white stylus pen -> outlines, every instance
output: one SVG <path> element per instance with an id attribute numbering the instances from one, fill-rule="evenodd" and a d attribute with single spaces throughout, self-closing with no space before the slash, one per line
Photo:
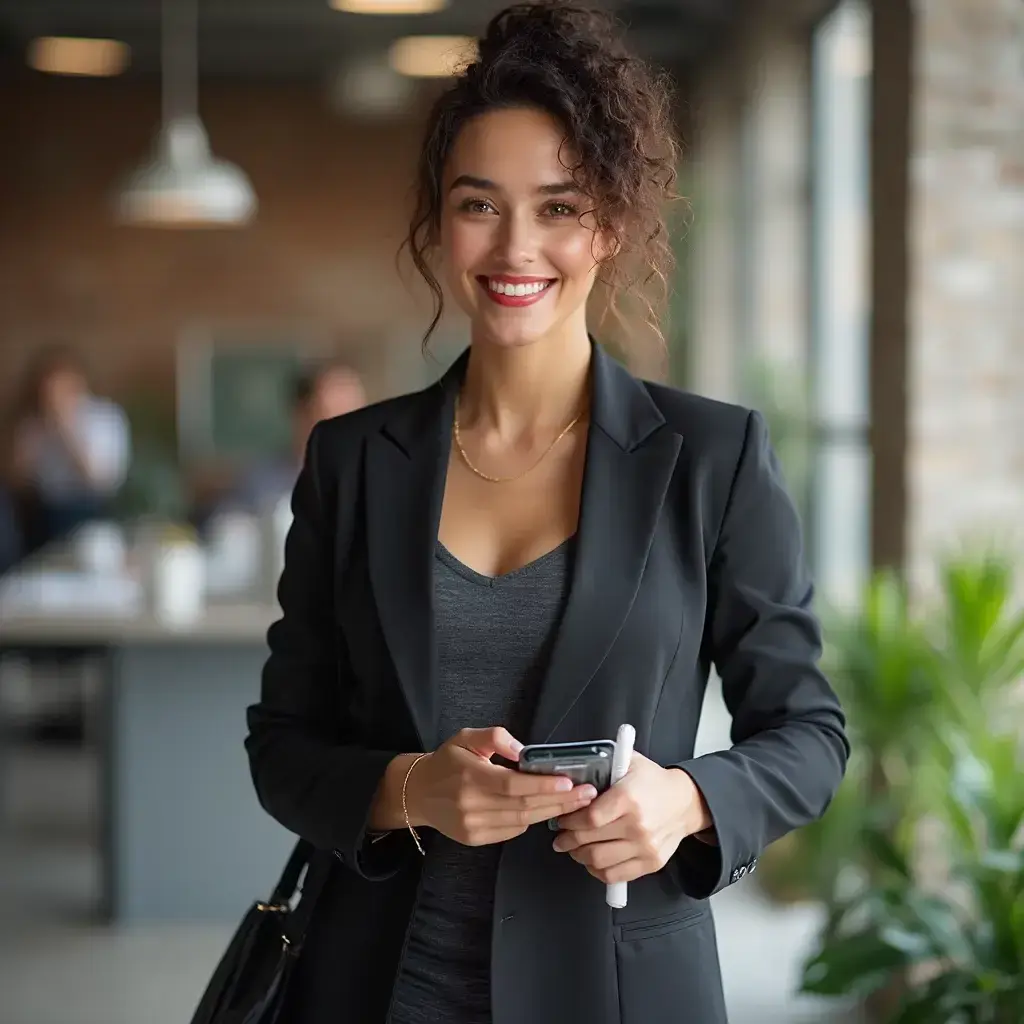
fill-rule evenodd
<path id="1" fill-rule="evenodd" d="M 611 772 L 611 785 L 616 784 L 627 774 L 631 761 L 635 740 L 635 728 L 628 724 L 621 724 L 616 737 L 614 754 Z M 606 887 L 606 902 L 609 907 L 620 909 L 627 905 L 627 883 L 623 882 L 609 883 Z"/>

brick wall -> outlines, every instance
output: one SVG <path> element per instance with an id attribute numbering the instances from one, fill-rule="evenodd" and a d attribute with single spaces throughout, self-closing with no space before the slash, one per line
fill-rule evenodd
<path id="1" fill-rule="evenodd" d="M 908 555 L 913 577 L 926 582 L 931 559 L 947 545 L 999 537 L 1016 544 L 1024 527 L 1024 5 L 1018 0 L 930 0 L 916 4 L 916 59 L 913 108 L 915 130 L 911 180 L 911 271 L 908 452 Z"/>
<path id="2" fill-rule="evenodd" d="M 313 87 L 210 84 L 202 90 L 201 107 L 215 154 L 239 163 L 251 177 L 261 204 L 256 222 L 244 230 L 156 231 L 114 225 L 109 199 L 112 190 L 150 151 L 159 115 L 158 91 L 145 85 L 51 79 L 0 88 L 0 319 L 0 409 L 7 406 L 25 355 L 40 343 L 62 337 L 87 351 L 100 387 L 119 395 L 140 387 L 170 393 L 176 339 L 189 324 L 302 325 L 335 344 L 364 346 L 370 357 L 396 335 L 407 335 L 414 349 L 427 307 L 414 300 L 395 274 L 394 254 L 403 232 L 411 170 L 419 137 L 419 116 L 400 124 L 365 125 L 344 122 L 329 110 L 320 92 Z"/>

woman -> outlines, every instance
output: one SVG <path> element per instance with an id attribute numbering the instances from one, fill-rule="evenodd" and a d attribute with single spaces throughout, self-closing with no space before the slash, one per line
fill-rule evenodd
<path id="1" fill-rule="evenodd" d="M 848 751 L 840 705 L 816 665 L 819 637 L 794 509 L 786 494 L 759 415 L 636 380 L 590 340 L 586 299 L 599 277 L 614 289 L 638 257 L 663 274 L 667 247 L 659 207 L 670 191 L 674 156 L 665 86 L 626 52 L 603 17 L 560 6 L 516 5 L 491 21 L 475 62 L 440 99 L 431 116 L 419 171 L 419 206 L 409 240 L 415 261 L 441 304 L 435 266 L 471 323 L 471 346 L 438 385 L 322 424 L 314 430 L 293 501 L 295 515 L 260 702 L 250 710 L 248 748 L 260 801 L 283 825 L 336 856 L 295 975 L 287 1021 L 646 1024 L 726 1021 L 709 895 L 753 870 L 765 845 L 822 814 L 842 777 Z M 637 752 L 626 780 L 606 794 L 514 770 L 521 743 L 611 738 L 622 721 L 637 727 Z M 694 739 L 711 662 L 720 672 L 733 722 L 733 749 L 693 758 Z M 612 912 L 603 899 L 608 881 L 629 881 L 628 906 Z M 540 823 L 559 817 L 557 837 Z"/>

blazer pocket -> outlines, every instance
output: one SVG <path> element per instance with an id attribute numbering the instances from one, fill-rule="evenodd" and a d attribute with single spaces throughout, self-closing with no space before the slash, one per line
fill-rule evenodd
<path id="1" fill-rule="evenodd" d="M 617 940 L 614 944 L 619 1004 L 619 1024 L 728 1024 L 713 918 L 710 908 L 706 906 L 678 908 L 675 913 L 624 923 L 615 929 Z"/>
<path id="2" fill-rule="evenodd" d="M 616 925 L 614 932 L 616 941 L 622 942 L 631 941 L 640 941 L 663 936 L 692 927 L 709 915 L 709 907 L 701 906 L 670 914 Z"/>

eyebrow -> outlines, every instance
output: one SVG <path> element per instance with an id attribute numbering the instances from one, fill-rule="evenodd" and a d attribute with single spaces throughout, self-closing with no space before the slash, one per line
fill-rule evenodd
<path id="1" fill-rule="evenodd" d="M 457 177 L 450 187 L 449 192 L 461 187 L 469 187 L 484 190 L 496 190 L 499 186 L 489 179 L 464 174 Z M 571 180 L 567 180 L 539 186 L 536 190 L 539 194 L 554 195 L 580 192 L 579 186 Z"/>

